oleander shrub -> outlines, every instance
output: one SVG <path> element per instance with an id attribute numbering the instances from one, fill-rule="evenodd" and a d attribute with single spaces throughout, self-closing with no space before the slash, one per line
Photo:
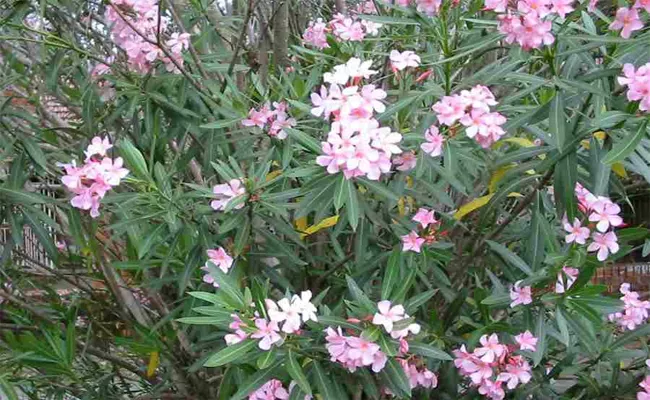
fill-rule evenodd
<path id="1" fill-rule="evenodd" d="M 597 271 L 650 253 L 650 231 L 635 219 L 631 199 L 648 193 L 650 157 L 650 32 L 644 26 L 650 12 L 649 1 L 605 3 L 572 0 L 409 0 L 349 2 L 257 1 L 47 0 L 7 3 L 0 20 L 0 83 L 0 220 L 3 224 L 0 264 L 0 397 L 11 399 L 480 399 L 650 399 L 648 302 L 642 278 L 612 288 L 594 281 Z"/>

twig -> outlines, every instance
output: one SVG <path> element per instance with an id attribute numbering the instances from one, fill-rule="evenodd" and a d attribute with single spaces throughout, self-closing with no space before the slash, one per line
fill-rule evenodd
<path id="1" fill-rule="evenodd" d="M 330 276 L 335 273 L 338 269 L 342 267 L 349 261 L 354 257 L 354 253 L 349 253 L 344 259 L 340 261 L 331 268 L 317 279 L 314 285 L 314 289 L 318 288 L 323 281 Z"/>
<path id="2" fill-rule="evenodd" d="M 257 3 L 257 0 L 254 4 L 252 0 L 248 0 L 248 7 L 245 19 L 233 53 L 233 55 L 227 71 L 227 76 L 232 75 L 237 58 L 245 37 L 247 31 L 247 27 Z M 220 91 L 222 93 L 224 92 L 227 86 L 227 80 L 224 79 Z"/>

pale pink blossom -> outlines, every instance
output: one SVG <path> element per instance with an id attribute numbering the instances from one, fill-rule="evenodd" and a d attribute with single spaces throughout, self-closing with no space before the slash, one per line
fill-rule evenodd
<path id="1" fill-rule="evenodd" d="M 499 13 L 503 13 L 506 11 L 508 4 L 508 0 L 485 0 L 484 4 L 486 10 L 492 10 Z"/>
<path id="2" fill-rule="evenodd" d="M 520 287 L 522 280 L 516 282 L 513 286 L 510 291 L 510 298 L 512 301 L 509 307 L 515 307 L 518 305 L 527 305 L 533 303 L 532 295 L 532 291 L 531 286 Z"/>
<path id="3" fill-rule="evenodd" d="M 623 310 L 609 315 L 609 320 L 614 322 L 624 329 L 633 330 L 647 321 L 649 316 L 650 302 L 641 300 L 638 292 L 632 291 L 631 292 L 629 283 L 623 283 L 620 287 L 620 291 L 623 296 L 619 298 L 623 301 Z M 650 391 L 647 387 L 646 390 Z"/>
<path id="4" fill-rule="evenodd" d="M 636 1 L 633 7 L 637 9 L 643 8 L 646 12 L 650 13 L 650 0 L 636 0 Z"/>
<path id="5" fill-rule="evenodd" d="M 102 157 L 106 156 L 108 150 L 114 146 L 110 142 L 108 137 L 101 138 L 97 136 L 93 138 L 84 153 L 86 157 L 87 162 L 91 157 L 96 155 Z"/>
<path id="6" fill-rule="evenodd" d="M 311 45 L 319 49 L 329 48 L 330 47 L 327 41 L 327 36 L 328 28 L 326 24 L 320 18 L 315 21 L 310 21 L 309 25 L 303 34 L 303 43 Z"/>
<path id="7" fill-rule="evenodd" d="M 396 167 L 396 170 L 401 171 L 408 171 L 414 169 L 417 164 L 417 159 L 416 155 L 412 152 L 405 152 L 399 155 L 398 155 L 393 158 L 393 163 Z"/>
<path id="8" fill-rule="evenodd" d="M 574 10 L 572 6 L 575 0 L 551 0 L 551 4 L 552 6 L 550 11 L 553 13 L 557 13 L 563 20 L 566 15 Z"/>
<path id="9" fill-rule="evenodd" d="M 213 191 L 216 199 L 211 202 L 211 207 L 217 211 L 224 211 L 227 207 L 229 202 L 235 198 L 244 195 L 246 191 L 245 187 L 240 179 L 233 179 L 226 183 L 214 186 Z M 244 203 L 239 203 L 233 208 L 240 209 L 244 207 Z"/>
<path id="10" fill-rule="evenodd" d="M 410 334 L 417 335 L 421 330 L 421 326 L 416 323 L 410 323 L 407 327 L 401 330 L 396 330 L 394 329 L 390 332 L 391 338 L 401 340 L 405 338 Z M 409 314 L 404 314 L 404 319 L 410 318 Z"/>
<path id="11" fill-rule="evenodd" d="M 283 387 L 282 382 L 276 379 L 272 379 L 263 385 L 248 396 L 248 400 L 287 400 L 289 397 L 289 392 Z"/>
<path id="12" fill-rule="evenodd" d="M 640 101 L 639 106 L 639 111 L 646 111 L 650 110 L 650 63 L 647 63 L 636 70 L 632 64 L 625 64 L 623 67 L 624 76 L 618 78 L 618 82 L 623 86 L 627 86 L 628 88 L 626 95 L 629 101 Z"/>
<path id="13" fill-rule="evenodd" d="M 611 231 L 610 232 L 604 233 L 594 232 L 592 236 L 593 242 L 588 246 L 587 251 L 592 252 L 597 251 L 597 259 L 600 261 L 605 261 L 608 257 L 610 253 L 613 254 L 617 253 L 619 250 L 618 240 L 616 234 Z"/>
<path id="14" fill-rule="evenodd" d="M 316 314 L 317 310 L 316 306 L 311 302 L 312 294 L 313 293 L 309 290 L 305 291 L 302 291 L 300 295 L 295 294 L 291 299 L 292 303 L 298 310 L 302 318 L 303 322 L 311 321 L 318 322 L 318 319 Z"/>
<path id="15" fill-rule="evenodd" d="M 437 15 L 441 6 L 442 2 L 441 0 L 415 0 L 418 11 L 422 12 L 429 16 Z"/>
<path id="16" fill-rule="evenodd" d="M 372 322 L 374 325 L 378 325 L 383 326 L 386 332 L 390 333 L 393 329 L 393 323 L 400 320 L 404 318 L 405 311 L 403 305 L 395 305 L 391 307 L 391 302 L 387 300 L 383 300 L 385 301 L 380 301 L 377 305 L 379 311 L 375 313 Z"/>
<path id="17" fill-rule="evenodd" d="M 421 251 L 421 247 L 424 243 L 426 239 L 419 237 L 416 231 L 411 231 L 410 233 L 401 237 L 403 245 L 402 251 L 406 252 L 407 251 L 412 251 L 418 253 Z"/>
<path id="18" fill-rule="evenodd" d="M 282 338 L 279 334 L 279 328 L 277 322 L 273 321 L 268 321 L 262 318 L 255 319 L 255 325 L 257 329 L 250 337 L 256 339 L 261 339 L 258 344 L 259 348 L 266 351 L 270 350 L 271 346 L 282 341 Z"/>
<path id="19" fill-rule="evenodd" d="M 207 250 L 208 260 L 205 265 L 201 269 L 207 273 L 203 277 L 203 281 L 214 286 L 218 288 L 219 285 L 214 278 L 209 272 L 210 271 L 208 263 L 212 263 L 213 264 L 227 274 L 233 263 L 233 259 L 221 246 L 216 249 Z"/>
<path id="20" fill-rule="evenodd" d="M 520 383 L 525 384 L 529 382 L 532 377 L 531 368 L 527 361 L 520 356 L 511 357 L 510 361 L 505 368 L 505 372 L 500 373 L 496 380 L 500 381 L 507 382 L 507 388 L 511 390 L 515 389 Z"/>
<path id="21" fill-rule="evenodd" d="M 609 26 L 610 30 L 621 30 L 621 37 L 625 38 L 625 39 L 629 38 L 634 31 L 642 29 L 644 25 L 643 24 L 639 17 L 637 10 L 633 8 L 622 7 L 617 10 L 616 14 L 615 19 Z"/>
<path id="22" fill-rule="evenodd" d="M 489 337 L 488 335 L 483 335 L 480 339 L 480 344 L 484 347 L 475 348 L 474 354 L 481 359 L 484 363 L 489 363 L 493 362 L 498 359 L 507 352 L 506 346 L 499 343 L 499 340 L 496 334 L 492 333 Z"/>
<path id="23" fill-rule="evenodd" d="M 551 0 L 522 0 L 517 2 L 517 10 L 525 16 L 530 16 L 542 18 L 549 14 L 551 12 L 550 10 Z"/>
<path id="24" fill-rule="evenodd" d="M 443 143 L 445 139 L 439 132 L 439 129 L 435 125 L 431 125 L 427 130 L 424 135 L 426 142 L 421 144 L 420 147 L 424 152 L 433 157 L 440 156 L 442 153 Z"/>
<path id="25" fill-rule="evenodd" d="M 527 330 L 527 331 L 513 337 L 519 346 L 520 350 L 525 350 L 536 351 L 536 346 L 539 338 L 534 337 L 531 332 Z"/>
<path id="26" fill-rule="evenodd" d="M 573 224 L 570 224 L 568 221 L 564 220 L 563 224 L 564 230 L 569 233 L 565 237 L 566 243 L 572 243 L 585 244 L 590 235 L 590 229 L 582 226 L 578 218 L 574 218 Z"/>
<path id="27" fill-rule="evenodd" d="M 486 379 L 481 382 L 478 389 L 478 392 L 492 400 L 501 400 L 505 398 L 505 393 L 502 387 L 502 382 L 497 380 L 498 381 L 492 381 Z"/>
<path id="28" fill-rule="evenodd" d="M 435 217 L 435 210 L 429 210 L 425 208 L 419 208 L 417 212 L 412 219 L 415 222 L 419 223 L 423 229 L 427 228 L 430 225 L 436 225 L 439 221 Z"/>
<path id="29" fill-rule="evenodd" d="M 436 112 L 439 123 L 444 125 L 451 126 L 465 115 L 467 106 L 466 100 L 458 95 L 454 96 L 445 96 L 439 101 L 432 106 L 433 111 Z"/>
<path id="30" fill-rule="evenodd" d="M 611 227 L 616 227 L 623 224 L 622 218 L 618 215 L 621 211 L 620 207 L 616 204 L 608 200 L 607 202 L 595 202 L 592 207 L 592 212 L 589 216 L 589 222 L 597 222 L 596 228 L 601 232 L 606 232 Z"/>
<path id="31" fill-rule="evenodd" d="M 393 70 L 401 71 L 407 68 L 411 67 L 415 68 L 419 66 L 421 61 L 420 57 L 412 51 L 406 51 L 400 52 L 396 50 L 392 50 L 389 56 Z"/>
<path id="32" fill-rule="evenodd" d="M 286 333 L 295 333 L 300 329 L 301 323 L 301 316 L 300 309 L 297 302 L 292 303 L 289 299 L 283 298 L 276 303 L 270 299 L 266 299 L 265 301 L 268 314 L 270 320 L 278 324 L 283 323 L 281 330 Z"/>

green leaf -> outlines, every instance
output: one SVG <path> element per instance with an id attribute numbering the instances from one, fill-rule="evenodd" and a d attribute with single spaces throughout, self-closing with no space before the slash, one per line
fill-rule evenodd
<path id="1" fill-rule="evenodd" d="M 575 334 L 578 340 L 590 354 L 590 355 L 594 356 L 598 353 L 599 349 L 599 345 L 595 336 L 591 330 L 586 327 L 584 323 L 579 316 L 569 313 L 564 313 L 565 318 L 571 331 Z"/>
<path id="2" fill-rule="evenodd" d="M 243 383 L 239 387 L 238 391 L 232 396 L 230 400 L 242 400 L 252 393 L 278 374 L 280 362 L 276 362 L 276 363 L 268 368 L 258 371 L 252 375 Z"/>
<path id="3" fill-rule="evenodd" d="M 204 364 L 205 367 L 216 367 L 228 364 L 236 361 L 240 359 L 257 346 L 258 342 L 257 340 L 249 340 L 247 339 L 239 343 L 226 347 L 208 358 Z"/>
<path id="4" fill-rule="evenodd" d="M 201 128 L 210 129 L 218 129 L 231 126 L 240 121 L 240 117 L 235 119 L 221 120 L 201 125 L 200 126 Z"/>
<path id="5" fill-rule="evenodd" d="M 432 298 L 440 289 L 431 289 L 420 293 L 409 299 L 405 307 L 408 314 L 412 314 L 416 312 L 419 307 L 424 304 Z"/>
<path id="6" fill-rule="evenodd" d="M 624 160 L 629 154 L 633 152 L 642 139 L 646 134 L 647 121 L 644 121 L 639 128 L 633 135 L 629 135 L 615 144 L 602 161 L 605 164 L 610 165 L 618 161 Z"/>
<path id="7" fill-rule="evenodd" d="M 444 351 L 430 345 L 419 342 L 409 342 L 409 352 L 415 354 L 428 358 L 445 361 L 454 360 L 449 354 Z"/>
<path id="8" fill-rule="evenodd" d="M 21 137 L 21 139 L 23 146 L 32 160 L 40 167 L 44 170 L 48 169 L 47 168 L 47 160 L 44 153 L 40 147 L 28 136 Z"/>
<path id="9" fill-rule="evenodd" d="M 567 141 L 566 132 L 566 119 L 564 111 L 564 104 L 561 92 L 557 91 L 555 96 L 551 102 L 549 114 L 549 130 L 554 140 L 556 146 L 559 150 L 563 150 Z"/>
<path id="10" fill-rule="evenodd" d="M 296 359 L 294 353 L 289 349 L 287 356 L 287 360 L 286 367 L 287 371 L 291 377 L 297 384 L 305 393 L 310 395 L 312 394 L 310 385 L 309 384 L 301 366 Z"/>
<path id="11" fill-rule="evenodd" d="M 188 292 L 189 295 L 196 298 L 212 303 L 216 305 L 220 305 L 222 301 L 220 297 L 215 294 L 206 292 Z"/>
<path id="12" fill-rule="evenodd" d="M 257 359 L 256 363 L 257 367 L 261 370 L 270 367 L 273 362 L 279 357 L 278 352 L 276 347 L 272 347 L 270 350 L 266 351 Z"/>
<path id="13" fill-rule="evenodd" d="M 30 204 L 39 204 L 54 203 L 55 199 L 35 193 L 27 192 L 23 190 L 14 189 L 6 187 L 0 187 L 0 198 L 8 199 L 11 203 L 19 205 Z"/>
<path id="14" fill-rule="evenodd" d="M 546 334 L 545 317 L 545 313 L 542 308 L 539 312 L 536 325 L 535 336 L 537 340 L 536 350 L 533 355 L 533 361 L 535 367 L 540 363 L 543 357 L 546 350 Z"/>
<path id="15" fill-rule="evenodd" d="M 411 397 L 411 389 L 409 381 L 402 367 L 395 358 L 389 358 L 384 368 L 380 371 L 379 375 L 382 382 L 398 397 Z"/>
<path id="16" fill-rule="evenodd" d="M 577 181 L 577 158 L 575 152 L 570 152 L 555 165 L 554 177 L 554 189 L 556 194 L 555 198 L 557 203 L 557 209 L 558 215 L 562 215 L 566 212 L 568 220 L 571 221 L 576 217 L 576 207 L 575 185 Z"/>
<path id="17" fill-rule="evenodd" d="M 313 375 L 315 382 L 320 394 L 323 399 L 336 399 L 336 397 L 332 391 L 332 385 L 326 373 L 318 362 L 314 360 L 313 365 Z"/>
<path id="18" fill-rule="evenodd" d="M 285 132 L 287 132 L 288 136 L 292 138 L 307 149 L 314 153 L 319 154 L 321 153 L 321 147 L 318 141 L 312 137 L 305 133 L 296 129 L 290 128 L 284 128 Z"/>
<path id="19" fill-rule="evenodd" d="M 232 321 L 232 318 L 228 316 L 226 318 L 217 316 L 198 316 L 196 317 L 185 317 L 177 319 L 176 321 L 182 323 L 196 325 L 221 325 L 229 323 Z"/>
<path id="20" fill-rule="evenodd" d="M 352 296 L 353 300 L 358 303 L 361 307 L 365 308 L 368 313 L 372 312 L 373 314 L 376 310 L 376 306 L 365 294 L 358 286 L 354 280 L 354 279 L 349 276 L 346 276 L 346 280 L 349 292 Z"/>
<path id="21" fill-rule="evenodd" d="M 149 180 L 151 179 L 148 171 L 146 162 L 142 154 L 133 144 L 129 139 L 121 139 L 117 147 L 120 151 L 120 153 L 125 160 L 128 167 L 138 178 L 145 180 Z"/>
<path id="22" fill-rule="evenodd" d="M 334 328 L 339 327 L 343 328 L 356 330 L 360 330 L 360 327 L 356 325 L 349 322 L 342 318 L 334 316 L 324 316 L 318 315 L 318 323 L 326 326 L 330 326 Z"/>
<path id="23" fill-rule="evenodd" d="M 234 281 L 234 279 L 225 273 L 219 268 L 215 266 L 212 262 L 208 262 L 207 264 L 209 272 L 214 278 L 219 285 L 218 289 L 222 295 L 223 293 L 234 308 L 237 309 L 242 310 L 246 308 L 243 295 L 241 291 Z"/>
<path id="24" fill-rule="evenodd" d="M 384 198 L 392 201 L 396 203 L 399 201 L 399 195 L 389 189 L 383 184 L 380 182 L 373 181 L 363 178 L 357 178 L 361 184 L 365 186 L 371 191 L 379 195 Z"/>
<path id="25" fill-rule="evenodd" d="M 510 304 L 511 300 L 509 293 L 496 293 L 498 294 L 493 294 L 487 297 L 481 301 L 481 304 L 494 307 L 505 307 Z"/>
<path id="26" fill-rule="evenodd" d="M 561 341 L 567 348 L 570 344 L 570 337 L 569 333 L 566 319 L 560 307 L 556 308 L 555 318 L 560 334 Z"/>
<path id="27" fill-rule="evenodd" d="M 393 288 L 398 284 L 400 273 L 402 261 L 402 252 L 398 249 L 394 249 L 388 261 L 384 276 L 383 283 L 382 281 L 381 298 L 382 300 L 386 300 L 390 299 L 390 295 Z"/>
<path id="28" fill-rule="evenodd" d="M 618 111 L 607 111 L 601 113 L 598 117 L 592 120 L 592 126 L 595 128 L 605 129 L 613 127 L 619 123 L 624 121 L 633 117 L 632 115 Z"/>
<path id="29" fill-rule="evenodd" d="M 503 260 L 507 262 L 513 266 L 519 269 L 530 277 L 533 273 L 529 266 L 521 258 L 499 243 L 493 241 L 487 240 L 488 246 L 495 252 L 500 255 Z"/>
<path id="30" fill-rule="evenodd" d="M 348 192 L 350 191 L 350 180 L 346 179 L 344 175 L 340 174 L 338 178 L 338 182 L 334 194 L 334 205 L 337 211 L 345 204 L 349 196 Z"/>
<path id="31" fill-rule="evenodd" d="M 348 191 L 348 195 L 346 211 L 350 225 L 355 233 L 359 222 L 360 214 L 360 208 L 357 190 L 352 182 L 348 180 L 350 187 Z"/>
<path id="32" fill-rule="evenodd" d="M 13 386 L 4 376 L 0 375 L 0 393 L 5 395 L 8 398 L 5 400 L 19 400 L 19 398 Z"/>
<path id="33" fill-rule="evenodd" d="M 630 331 L 625 332 L 624 334 L 618 337 L 616 341 L 611 345 L 611 349 L 616 349 L 620 347 L 624 346 L 637 339 L 643 337 L 644 341 L 650 333 L 650 324 L 647 324 Z"/>

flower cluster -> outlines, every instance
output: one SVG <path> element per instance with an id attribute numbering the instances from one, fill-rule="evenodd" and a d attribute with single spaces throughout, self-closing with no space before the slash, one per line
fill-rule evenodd
<path id="1" fill-rule="evenodd" d="M 233 263 L 233 259 L 221 246 L 216 249 L 207 250 L 208 261 L 201 269 L 207 273 L 203 277 L 203 281 L 214 286 L 214 287 L 218 288 L 219 286 L 215 279 L 209 272 L 208 262 L 213 264 L 220 269 L 225 273 L 228 273 L 229 269 L 231 268 Z"/>
<path id="2" fill-rule="evenodd" d="M 572 267 L 564 266 L 557 275 L 557 279 L 555 287 L 555 292 L 559 294 L 564 293 L 573 285 L 577 278 L 579 274 L 579 270 Z"/>
<path id="3" fill-rule="evenodd" d="M 432 16 L 437 15 L 439 11 L 442 4 L 442 0 L 415 0 L 416 6 L 417 11 L 424 13 L 428 16 Z"/>
<path id="4" fill-rule="evenodd" d="M 245 194 L 246 190 L 243 183 L 240 179 L 233 179 L 226 183 L 217 185 L 213 187 L 213 193 L 217 199 L 211 201 L 211 207 L 217 211 L 224 211 L 232 200 Z M 235 209 L 240 209 L 244 207 L 244 203 L 242 202 L 234 206 Z"/>
<path id="5" fill-rule="evenodd" d="M 391 306 L 391 302 L 385 299 L 377 304 L 379 312 L 375 313 L 373 317 L 372 322 L 374 325 L 383 326 L 387 333 L 391 334 L 391 337 L 395 339 L 404 339 L 410 333 L 417 335 L 421 329 L 420 325 L 416 323 L 412 323 L 400 330 L 394 330 L 394 323 L 401 320 L 410 318 L 402 305 Z"/>
<path id="6" fill-rule="evenodd" d="M 167 50 L 167 54 L 157 45 L 159 33 L 167 32 L 170 22 L 170 18 L 164 14 L 160 15 L 158 0 L 115 0 L 107 7 L 105 17 L 113 41 L 126 52 L 130 67 L 139 72 L 144 73 L 148 72 L 156 60 L 161 60 L 165 65 L 168 72 L 180 73 L 178 67 L 183 65 L 182 51 L 188 49 L 190 34 L 184 33 L 172 32 L 163 44 Z"/>
<path id="7" fill-rule="evenodd" d="M 122 179 L 128 175 L 129 171 L 123 167 L 123 161 L 121 157 L 113 159 L 107 156 L 107 151 L 113 147 L 108 138 L 94 137 L 85 151 L 86 158 L 84 164 L 78 168 L 74 160 L 69 164 L 59 164 L 65 169 L 66 173 L 61 179 L 62 183 L 75 195 L 70 202 L 73 207 L 85 210 L 90 210 L 91 217 L 95 218 L 99 216 L 100 201 L 110 189 L 119 185 Z"/>
<path id="8" fill-rule="evenodd" d="M 514 390 L 518 385 L 528 383 L 532 377 L 530 364 L 523 356 L 512 354 L 517 350 L 528 350 L 535 351 L 538 339 L 529 332 L 527 331 L 514 337 L 516 345 L 509 345 L 501 344 L 496 334 L 489 335 L 483 335 L 480 339 L 481 346 L 476 348 L 472 353 L 468 352 L 464 345 L 453 352 L 456 357 L 454 363 L 462 375 L 469 378 L 472 386 L 478 387 L 479 393 L 492 400 L 502 400 L 505 396 L 504 382 L 507 389 Z"/>
<path id="9" fill-rule="evenodd" d="M 594 195 L 580 184 L 576 183 L 575 193 L 578 200 L 580 210 L 588 220 L 589 222 L 596 223 L 595 229 L 591 234 L 592 241 L 586 249 L 590 252 L 597 252 L 597 259 L 600 261 L 605 261 L 609 255 L 617 253 L 619 249 L 618 240 L 613 228 L 618 227 L 623 225 L 623 221 L 619 214 L 621 210 L 619 206 L 611 201 L 608 197 Z M 589 237 L 590 229 L 582 226 L 580 219 L 575 218 L 571 224 L 565 218 L 563 222 L 564 229 L 568 233 L 565 237 L 566 243 L 573 243 L 584 244 Z"/>
<path id="10" fill-rule="evenodd" d="M 345 336 L 339 326 L 336 330 L 329 326 L 326 331 L 327 335 L 325 339 L 327 342 L 326 347 L 331 357 L 331 361 L 340 363 L 352 373 L 358 368 L 370 366 L 373 372 L 380 372 L 384 367 L 387 361 L 387 355 L 380 350 L 380 346 L 375 343 L 359 337 L 351 336 Z"/>
<path id="11" fill-rule="evenodd" d="M 361 19 L 356 16 L 346 16 L 339 13 L 334 16 L 332 20 L 326 23 L 320 18 L 315 21 L 311 21 L 303 34 L 303 42 L 319 49 L 329 48 L 327 37 L 328 33 L 332 33 L 335 40 L 339 42 L 354 41 L 362 41 L 367 35 L 374 36 L 379 35 L 379 30 L 383 24 Z M 372 10 L 369 6 L 359 5 L 362 7 L 358 11 L 368 14 L 377 12 L 372 4 Z"/>
<path id="12" fill-rule="evenodd" d="M 436 229 L 439 225 L 439 221 L 435 217 L 435 211 L 424 208 L 419 208 L 417 212 L 413 217 L 412 220 L 421 226 L 421 234 L 414 230 L 413 230 L 408 234 L 401 237 L 403 246 L 402 249 L 404 252 L 409 251 L 420 253 L 421 247 L 424 243 L 431 243 L 436 241 Z"/>
<path id="13" fill-rule="evenodd" d="M 519 0 L 515 2 L 516 9 L 508 8 L 509 4 L 508 0 L 485 0 L 485 8 L 500 13 L 498 31 L 506 35 L 505 39 L 507 43 L 517 42 L 523 49 L 527 50 L 539 48 L 543 45 L 551 45 L 555 40 L 552 31 L 552 22 L 550 18 L 555 14 L 564 19 L 567 14 L 574 10 L 572 6 L 574 0 Z"/>
<path id="14" fill-rule="evenodd" d="M 498 112 L 490 112 L 490 106 L 495 106 L 497 102 L 491 91 L 486 86 L 478 85 L 469 90 L 462 90 L 460 94 L 445 96 L 431 107 L 435 113 L 439 123 L 448 126 L 453 126 L 457 121 L 467 128 L 465 130 L 467 136 L 474 139 L 484 148 L 490 147 L 493 143 L 501 138 L 506 133 L 501 126 L 506 122 L 506 118 Z M 437 130 L 431 132 L 437 134 Z"/>
<path id="15" fill-rule="evenodd" d="M 283 130 L 286 128 L 290 128 L 296 125 L 296 120 L 290 117 L 287 111 L 287 106 L 285 102 L 274 102 L 272 110 L 268 102 L 258 110 L 251 108 L 249 112 L 248 118 L 242 121 L 242 125 L 249 127 L 255 126 L 264 129 L 268 126 L 268 130 L 267 132 L 269 136 L 282 140 L 286 138 L 288 134 Z"/>
<path id="16" fill-rule="evenodd" d="M 650 301 L 644 300 L 646 301 L 640 300 L 639 292 L 631 291 L 629 283 L 623 283 L 620 287 L 620 292 L 624 295 L 620 298 L 624 304 L 623 311 L 610 314 L 608 317 L 609 320 L 618 324 L 622 329 L 633 330 L 640 325 L 646 322 L 649 316 L 650 305 Z"/>
<path id="17" fill-rule="evenodd" d="M 636 69 L 632 64 L 627 63 L 623 67 L 624 76 L 618 77 L 618 82 L 623 86 L 627 86 L 627 99 L 630 101 L 640 101 L 639 106 L 639 110 L 644 111 L 650 111 L 650 62 Z"/>
<path id="18" fill-rule="evenodd" d="M 427 154 L 432 157 L 436 157 L 441 155 L 443 148 L 443 144 L 445 140 L 444 136 L 440 133 L 438 127 L 432 124 L 424 133 L 425 143 L 420 144 L 420 148 Z"/>
<path id="19" fill-rule="evenodd" d="M 272 379 L 267 382 L 258 389 L 249 395 L 248 400 L 285 400 L 289 398 L 289 391 L 283 387 L 282 382 L 276 379 Z"/>
<path id="20" fill-rule="evenodd" d="M 326 167 L 330 175 L 342 171 L 347 179 L 359 176 L 365 176 L 373 180 L 378 180 L 382 173 L 388 173 L 392 165 L 391 157 L 402 152 L 398 146 L 403 136 L 387 127 L 380 127 L 379 123 L 374 117 L 375 112 L 382 113 L 386 106 L 381 102 L 387 95 L 385 91 L 371 84 L 360 86 L 362 80 L 378 73 L 371 69 L 372 61 L 363 62 L 357 58 L 350 58 L 346 64 L 338 65 L 330 72 L 324 74 L 324 81 L 330 84 L 329 89 L 323 85 L 318 93 L 312 93 L 311 98 L 313 106 L 311 113 L 315 116 L 322 117 L 327 120 L 333 119 L 327 141 L 321 143 L 324 155 L 317 157 L 317 164 Z"/>

